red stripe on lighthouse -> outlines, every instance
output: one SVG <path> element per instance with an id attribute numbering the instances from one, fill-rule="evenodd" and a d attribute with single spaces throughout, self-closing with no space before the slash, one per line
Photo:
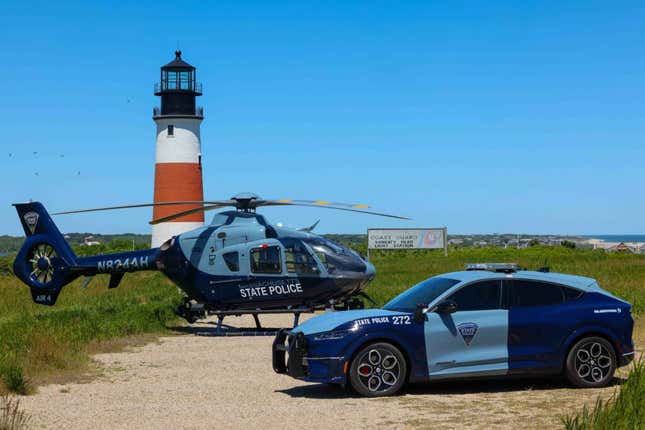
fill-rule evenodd
<path id="1" fill-rule="evenodd" d="M 157 163 L 155 166 L 155 179 L 154 202 L 185 201 L 189 200 L 199 201 L 203 200 L 203 196 L 202 173 L 200 164 L 194 163 Z M 202 205 L 189 205 L 155 206 L 153 210 L 153 219 L 169 216 L 179 212 L 201 207 Z M 169 222 L 204 222 L 204 216 L 203 212 L 198 212 L 193 214 L 187 215 Z"/>

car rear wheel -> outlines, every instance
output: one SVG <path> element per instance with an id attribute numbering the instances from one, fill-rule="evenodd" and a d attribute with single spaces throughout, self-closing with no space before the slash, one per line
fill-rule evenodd
<path id="1" fill-rule="evenodd" d="M 616 356 L 612 345 L 606 339 L 599 337 L 588 337 L 580 340 L 572 347 L 567 357 L 565 373 L 568 381 L 574 385 L 580 387 L 602 387 L 608 385 L 613 378 L 616 367 Z"/>
<path id="2" fill-rule="evenodd" d="M 352 361 L 350 367 L 349 380 L 352 387 L 355 391 L 362 395 L 370 397 L 375 397 L 392 395 L 400 390 L 405 382 L 407 369 L 405 360 L 400 350 L 390 343 L 381 342 L 368 345 L 359 350 Z"/>

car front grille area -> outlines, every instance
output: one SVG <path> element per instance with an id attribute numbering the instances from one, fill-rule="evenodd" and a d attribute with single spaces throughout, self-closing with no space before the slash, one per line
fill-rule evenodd
<path id="1" fill-rule="evenodd" d="M 299 332 L 295 333 L 291 333 L 287 329 L 283 329 L 278 332 L 273 343 L 273 368 L 276 373 L 287 374 L 293 377 L 298 378 L 306 376 L 307 367 L 303 363 L 303 359 L 306 354 L 306 341 L 303 333 Z"/>

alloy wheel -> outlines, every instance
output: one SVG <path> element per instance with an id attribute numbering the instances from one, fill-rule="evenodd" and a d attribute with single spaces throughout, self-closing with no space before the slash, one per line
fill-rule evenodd
<path id="1" fill-rule="evenodd" d="M 600 383 L 610 374 L 612 367 L 612 361 L 611 354 L 604 345 L 598 342 L 589 342 L 582 345 L 577 349 L 575 357 L 575 369 L 579 377 L 584 380 L 591 383 Z"/>
<path id="2" fill-rule="evenodd" d="M 359 363 L 356 369 L 358 380 L 368 391 L 375 394 L 388 390 L 398 382 L 401 376 L 401 366 L 398 358 L 386 349 L 377 347 L 368 350 L 363 355 L 359 357 Z"/>

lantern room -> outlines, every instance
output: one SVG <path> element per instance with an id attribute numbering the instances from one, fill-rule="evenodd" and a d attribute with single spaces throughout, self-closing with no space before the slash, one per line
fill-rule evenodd
<path id="1" fill-rule="evenodd" d="M 182 52 L 178 49 L 175 53 L 175 59 L 169 63 L 161 67 L 160 82 L 155 85 L 155 95 L 161 96 L 161 108 L 155 108 L 154 116 L 166 116 L 170 115 L 193 116 L 202 116 L 201 109 L 195 106 L 195 97 L 202 94 L 202 85 L 196 81 L 196 68 L 183 60 L 181 57 Z"/>

